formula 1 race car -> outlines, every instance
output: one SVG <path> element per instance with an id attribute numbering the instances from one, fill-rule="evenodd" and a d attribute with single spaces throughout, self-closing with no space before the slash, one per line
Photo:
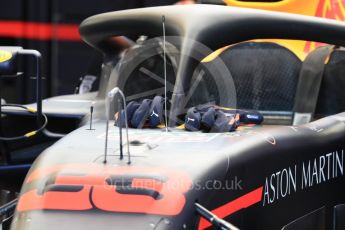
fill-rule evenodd
<path id="1" fill-rule="evenodd" d="M 93 116 L 85 125 L 68 134 L 42 153 L 34 163 L 23 184 L 10 229 L 76 229 L 312 229 L 345 229 L 344 159 L 345 115 L 342 111 L 342 86 L 341 71 L 343 50 L 337 46 L 345 46 L 345 24 L 336 21 L 292 14 L 222 6 L 194 5 L 146 8 L 101 14 L 86 19 L 80 26 L 80 32 L 85 42 L 104 54 L 102 77 Z M 273 39 L 305 40 L 332 44 L 315 50 L 302 63 L 294 53 L 279 45 L 269 42 L 247 41 L 254 39 Z M 230 114 L 226 124 L 242 123 L 225 132 L 225 130 L 203 129 L 197 123 L 206 124 L 205 118 L 210 109 Z M 137 43 L 124 51 L 119 62 L 116 57 L 121 48 L 120 35 L 132 39 L 140 37 Z M 205 60 L 213 51 L 230 44 L 228 48 L 212 58 Z M 148 128 L 155 117 L 161 117 L 156 128 Z M 122 142 L 122 126 L 126 127 L 126 142 Z M 1 210 L 0 214 L 14 208 L 11 204 Z M 262 122 L 261 113 L 265 119 L 261 125 L 249 124 Z M 152 105 L 157 105 L 158 110 L 152 110 Z M 196 130 L 186 131 L 192 125 Z"/>
<path id="2" fill-rule="evenodd" d="M 87 93 L 58 96 L 42 100 L 42 107 L 44 114 L 49 118 L 48 129 L 59 133 L 59 135 L 54 135 L 50 132 L 40 137 L 37 135 L 32 136 L 29 141 L 22 141 L 0 144 L 1 151 L 0 164 L 11 164 L 13 165 L 27 163 L 31 163 L 43 150 L 51 145 L 61 137 L 82 125 L 89 119 L 91 109 L 97 101 L 102 102 L 103 98 L 99 96 L 98 92 L 89 92 L 86 89 Z M 344 2 L 339 0 L 305 0 L 301 1 L 293 0 L 285 0 L 278 2 L 259 2 L 228 0 L 229 1 L 207 0 L 201 0 L 200 3 L 213 4 L 251 8 L 263 9 L 282 12 L 286 12 L 319 17 L 328 18 L 341 21 L 345 21 L 344 12 Z M 3 119 L 2 133 L 6 135 L 13 136 L 21 134 L 28 130 L 32 130 L 35 126 L 32 117 L 32 113 L 26 113 L 16 107 L 11 107 L 7 106 L 2 109 L 4 113 L 12 115 Z M 274 43 L 286 48 L 299 58 L 292 57 L 297 63 L 304 60 L 307 55 L 317 47 L 324 44 L 311 41 L 279 39 L 256 39 L 255 42 L 260 42 L 261 45 L 264 42 Z M 123 37 L 117 37 L 114 41 L 119 48 L 119 52 L 127 48 L 131 47 L 136 44 L 130 39 Z M 212 61 L 214 57 L 227 50 L 230 46 L 228 45 L 221 48 L 204 58 L 203 62 Z M 36 103 L 24 106 L 35 109 Z M 117 63 L 119 57 L 113 57 L 113 63 Z M 81 89 L 83 89 L 84 81 L 80 85 L 80 91 L 86 91 Z M 155 62 L 163 61 L 156 57 Z M 99 65 L 100 60 L 91 66 Z M 15 123 L 16 129 L 12 129 Z M 98 90 L 102 91 L 102 86 Z M 88 81 L 86 76 L 85 83 Z M 270 61 L 265 62 L 270 64 Z M 94 79 L 89 80 L 94 81 Z"/>

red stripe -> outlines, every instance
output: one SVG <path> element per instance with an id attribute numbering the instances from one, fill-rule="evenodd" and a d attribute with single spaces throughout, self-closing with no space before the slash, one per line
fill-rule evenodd
<path id="1" fill-rule="evenodd" d="M 262 197 L 263 186 L 258 188 L 228 203 L 213 210 L 211 211 L 220 218 L 224 218 L 244 208 L 246 208 L 257 203 L 261 201 Z M 202 218 L 200 219 L 199 228 L 197 229 L 201 230 L 211 226 L 211 223 L 210 223 L 206 220 Z"/>
<path id="2" fill-rule="evenodd" d="M 50 40 L 55 39 L 63 41 L 80 41 L 81 39 L 79 33 L 79 29 L 78 31 L 79 26 L 75 24 L 60 24 L 54 25 L 50 23 L 25 22 L 17 21 L 0 21 L 0 37 L 22 38 L 26 39 L 41 40 Z"/>

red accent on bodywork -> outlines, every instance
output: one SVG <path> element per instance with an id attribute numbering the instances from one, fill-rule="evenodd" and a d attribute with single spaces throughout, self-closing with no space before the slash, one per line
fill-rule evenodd
<path id="1" fill-rule="evenodd" d="M 92 205 L 89 199 L 89 195 L 91 190 L 91 186 L 85 185 L 81 190 L 76 192 L 64 191 L 50 191 L 44 192 L 41 196 L 36 189 L 25 193 L 21 196 L 17 206 L 17 211 L 24 211 L 41 210 L 43 206 L 45 210 L 51 210 L 88 210 L 92 208 Z"/>
<path id="2" fill-rule="evenodd" d="M 261 201 L 262 197 L 263 186 L 258 188 L 232 201 L 213 210 L 211 211 L 220 218 L 224 218 L 244 208 L 246 208 L 257 203 Z M 199 224 L 199 228 L 197 229 L 201 230 L 211 226 L 212 225 L 208 221 L 203 218 L 201 218 Z"/>
<path id="3" fill-rule="evenodd" d="M 17 207 L 18 211 L 45 210 L 88 210 L 92 208 L 96 208 L 103 211 L 116 212 L 142 213 L 164 215 L 178 215 L 183 209 L 186 202 L 185 193 L 191 188 L 192 180 L 189 175 L 179 170 L 156 167 L 147 167 L 133 166 L 129 167 L 94 164 L 71 164 L 67 165 L 57 165 L 34 170 L 26 179 L 25 184 L 38 183 L 43 185 L 41 194 L 39 194 L 37 189 L 26 191 L 20 197 L 19 202 Z M 135 189 L 153 190 L 159 194 L 158 198 L 146 194 L 124 193 L 117 192 L 117 187 L 122 188 L 129 189 L 135 192 Z"/>

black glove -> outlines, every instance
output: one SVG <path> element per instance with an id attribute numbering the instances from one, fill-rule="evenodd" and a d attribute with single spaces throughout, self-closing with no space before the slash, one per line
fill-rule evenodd
<path id="1" fill-rule="evenodd" d="M 145 124 L 148 124 L 150 128 L 155 128 L 160 124 L 164 122 L 163 112 L 164 102 L 163 97 L 159 96 L 155 96 L 153 100 L 149 99 L 145 99 L 140 103 L 134 101 L 130 102 L 127 106 L 127 121 L 130 127 L 137 128 L 143 128 Z M 125 128 L 125 114 L 123 109 L 120 113 L 115 114 L 115 125 L 118 127 L 121 120 L 121 126 Z"/>
<path id="2" fill-rule="evenodd" d="M 199 106 L 190 108 L 187 112 L 185 119 L 185 126 L 186 130 L 192 131 L 196 131 L 201 130 L 208 132 L 228 132 L 235 131 L 240 124 L 240 123 L 251 124 L 261 124 L 263 121 L 263 116 L 258 112 L 254 111 L 250 111 L 231 109 L 221 107 L 217 106 L 211 106 Z"/>

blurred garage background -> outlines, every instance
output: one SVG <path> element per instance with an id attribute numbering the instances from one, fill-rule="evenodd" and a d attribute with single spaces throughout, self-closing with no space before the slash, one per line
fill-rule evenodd
<path id="1" fill-rule="evenodd" d="M 42 53 L 43 59 L 44 97 L 74 93 L 80 82 L 80 78 L 88 74 L 93 75 L 97 75 L 99 71 L 100 65 L 96 60 L 101 60 L 98 53 L 81 41 L 78 31 L 78 27 L 82 20 L 92 15 L 104 12 L 143 7 L 174 4 L 177 0 L 62 0 L 0 0 L 0 46 L 21 46 L 27 49 L 37 49 Z M 34 86 L 35 81 L 31 77 L 34 73 L 33 66 L 29 59 L 22 62 L 22 70 L 23 74 L 15 78 L 11 77 L 1 78 L 2 90 L 1 95 L 7 102 L 18 103 L 29 103 L 34 101 Z"/>

